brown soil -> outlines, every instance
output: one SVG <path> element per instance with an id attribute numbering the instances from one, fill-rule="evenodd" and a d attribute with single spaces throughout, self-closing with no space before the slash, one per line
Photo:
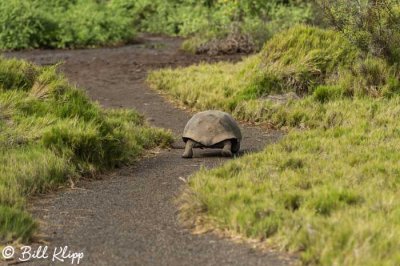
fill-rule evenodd
<path id="1" fill-rule="evenodd" d="M 212 234 L 193 235 L 189 230 L 182 227 L 177 220 L 177 208 L 173 202 L 183 185 L 182 178 L 186 178 L 203 166 L 209 168 L 217 166 L 229 159 L 219 157 L 216 151 L 195 151 L 195 158 L 188 160 L 181 159 L 182 149 L 163 150 L 152 156 L 144 158 L 132 166 L 122 168 L 106 174 L 94 181 L 83 181 L 78 184 L 78 188 L 64 190 L 54 194 L 41 197 L 32 203 L 32 211 L 41 224 L 41 233 L 50 247 L 68 245 L 73 251 L 83 251 L 85 255 L 81 265 L 286 265 L 291 261 L 288 256 L 271 251 L 261 252 L 246 244 L 239 244 Z M 69 80 L 86 89 L 91 97 L 106 107 L 135 108 L 145 115 L 151 124 L 172 130 L 178 138 L 191 114 L 174 107 L 155 92 L 148 89 L 145 83 L 146 73 L 152 69 L 190 65 L 202 61 L 239 60 L 240 56 L 236 55 L 220 57 L 195 56 L 179 52 L 180 40 L 176 39 L 146 36 L 142 43 L 123 47 L 82 50 L 40 50 L 10 53 L 5 56 L 24 58 L 42 65 L 46 65 L 64 61 L 62 68 Z M 259 150 L 267 144 L 279 138 L 279 133 L 262 131 L 259 127 L 242 126 L 244 152 Z M 54 264 L 49 260 L 41 260 L 28 263 L 38 265 Z"/>

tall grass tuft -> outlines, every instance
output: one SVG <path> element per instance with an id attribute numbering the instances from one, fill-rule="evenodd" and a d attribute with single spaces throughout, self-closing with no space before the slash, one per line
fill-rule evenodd
<path id="1" fill-rule="evenodd" d="M 369 96 L 374 97 L 390 97 L 400 89 L 396 69 L 383 60 L 370 55 L 366 56 L 337 32 L 303 25 L 299 25 L 277 35 L 267 42 L 259 54 L 251 56 L 236 64 L 227 63 L 207 64 L 201 64 L 185 68 L 167 69 L 152 72 L 148 78 L 148 83 L 155 89 L 164 91 L 185 105 L 198 110 L 214 108 L 219 108 L 233 113 L 237 118 L 254 122 L 267 121 L 278 127 L 294 123 L 288 121 L 284 103 L 291 104 L 291 97 L 287 97 L 279 101 L 274 100 L 277 94 L 297 95 L 303 97 L 313 94 L 320 101 L 345 97 L 349 98 Z M 304 115 L 298 113 L 298 120 L 307 119 Z"/>
<path id="2" fill-rule="evenodd" d="M 147 126 L 142 116 L 132 110 L 104 110 L 95 103 L 91 102 L 84 92 L 70 85 L 62 75 L 58 73 L 56 67 L 40 67 L 20 60 L 0 58 L 0 243 L 16 240 L 27 241 L 32 237 L 37 228 L 37 224 L 26 210 L 26 202 L 29 196 L 55 189 L 69 180 L 75 180 L 84 175 L 92 176 L 96 172 L 120 166 L 131 162 L 141 155 L 145 149 L 151 149 L 157 146 L 167 145 L 171 139 L 170 133 Z"/>

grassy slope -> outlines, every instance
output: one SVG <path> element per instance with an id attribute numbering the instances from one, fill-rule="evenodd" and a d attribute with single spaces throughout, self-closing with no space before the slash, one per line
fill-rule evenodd
<path id="1" fill-rule="evenodd" d="M 130 162 L 139 156 L 143 150 L 168 143 L 171 138 L 170 133 L 148 127 L 141 116 L 131 110 L 103 110 L 96 104 L 91 102 L 83 92 L 71 86 L 60 74 L 56 73 L 56 67 L 39 67 L 20 60 L 8 60 L 0 58 L 0 243 L 17 239 L 25 241 L 31 237 L 37 227 L 35 222 L 25 209 L 26 200 L 31 195 L 56 188 L 70 179 L 76 179 L 82 176 Z"/>
<path id="2" fill-rule="evenodd" d="M 268 123 L 276 127 L 289 127 L 289 132 L 283 141 L 268 147 L 261 153 L 249 155 L 230 162 L 218 169 L 200 171 L 191 178 L 189 188 L 182 196 L 182 218 L 201 226 L 210 225 L 248 237 L 261 239 L 285 249 L 300 252 L 302 260 L 305 264 L 338 265 L 395 265 L 400 263 L 398 252 L 400 244 L 399 201 L 400 170 L 399 163 L 400 133 L 398 83 L 393 70 L 382 60 L 361 54 L 335 32 L 302 26 L 298 26 L 273 38 L 259 54 L 235 65 L 223 63 L 215 65 L 203 65 L 174 70 L 163 70 L 153 73 L 149 78 L 149 83 L 155 88 L 166 92 L 179 101 L 195 109 L 218 108 L 233 112 L 237 118 Z M 268 95 L 290 91 L 305 96 L 300 100 L 290 100 L 283 104 L 268 100 Z"/>

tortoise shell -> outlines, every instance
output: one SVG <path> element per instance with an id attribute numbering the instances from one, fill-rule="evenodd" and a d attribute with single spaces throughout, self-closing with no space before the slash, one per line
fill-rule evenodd
<path id="1" fill-rule="evenodd" d="M 214 110 L 209 110 L 207 111 L 199 112 L 192 117 L 185 126 L 182 138 L 185 142 L 190 139 L 202 145 L 207 147 L 215 145 L 223 141 L 231 139 L 236 140 L 239 144 L 242 138 L 240 129 L 238 123 L 234 120 L 232 116 L 225 112 Z"/>

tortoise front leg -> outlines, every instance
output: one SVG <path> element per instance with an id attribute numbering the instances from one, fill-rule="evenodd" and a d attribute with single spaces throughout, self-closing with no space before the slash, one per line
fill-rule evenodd
<path id="1" fill-rule="evenodd" d="M 232 150 L 231 152 L 232 145 L 232 141 L 230 140 L 225 140 L 223 143 L 222 155 L 225 157 L 232 157 Z"/>
<path id="2" fill-rule="evenodd" d="M 182 158 L 192 158 L 193 156 L 193 149 L 195 142 L 189 139 L 189 141 L 188 139 L 185 146 L 185 150 L 182 156 Z"/>

